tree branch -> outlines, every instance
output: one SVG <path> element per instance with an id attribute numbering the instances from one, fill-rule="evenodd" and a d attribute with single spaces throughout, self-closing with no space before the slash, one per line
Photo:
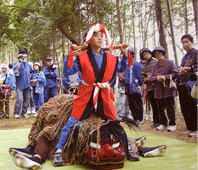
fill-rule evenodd
<path id="1" fill-rule="evenodd" d="M 59 29 L 62 33 L 65 37 L 66 37 L 74 44 L 80 45 L 79 41 L 72 36 L 64 27 L 62 23 L 58 22 L 60 23 L 57 23 L 58 30 Z"/>
<path id="2" fill-rule="evenodd" d="M 33 9 L 21 7 L 14 5 L 9 6 L 11 5 L 1 5 L 4 6 L 11 8 L 18 8 L 28 10 L 34 12 L 36 10 Z"/>

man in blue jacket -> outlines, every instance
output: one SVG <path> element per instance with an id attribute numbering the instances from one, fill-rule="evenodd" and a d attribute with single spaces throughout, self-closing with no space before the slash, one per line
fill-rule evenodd
<path id="1" fill-rule="evenodd" d="M 72 94 L 77 94 L 77 90 L 75 89 L 79 89 L 78 88 L 81 83 L 82 85 L 81 72 L 78 72 L 73 75 L 67 75 L 66 72 L 67 67 L 66 66 L 68 61 L 68 57 L 70 56 L 67 55 L 64 61 L 63 73 L 62 78 L 62 85 L 65 93 L 67 94 L 74 93 Z"/>
<path id="2" fill-rule="evenodd" d="M 22 99 L 23 99 L 23 103 L 21 116 L 22 118 L 26 118 L 30 117 L 26 114 L 29 105 L 30 97 L 30 75 L 33 71 L 32 67 L 29 64 L 26 60 L 27 56 L 27 49 L 24 47 L 20 47 L 19 50 L 18 61 L 15 62 L 13 66 L 13 70 L 15 74 L 16 78 L 16 87 L 17 97 L 14 110 L 14 118 L 18 119 L 19 118 L 19 114 L 21 110 Z"/>
<path id="3" fill-rule="evenodd" d="M 46 86 L 44 88 L 44 102 L 47 102 L 51 97 L 55 97 L 57 95 L 58 81 L 57 83 L 58 76 L 58 72 L 57 67 L 56 67 L 53 65 L 54 61 L 55 60 L 51 57 L 47 57 L 46 61 L 46 65 L 43 70 L 44 73 L 46 78 Z"/>
<path id="4" fill-rule="evenodd" d="M 126 88 L 125 91 L 126 95 L 128 95 L 129 102 L 129 106 L 132 113 L 134 119 L 138 125 L 143 123 L 143 104 L 142 100 L 141 89 L 140 87 L 143 83 L 141 76 L 141 69 L 142 67 L 140 63 L 135 60 L 134 55 L 135 57 L 135 53 L 134 51 L 130 49 L 129 51 L 130 53 L 133 57 L 133 65 L 131 66 L 127 66 L 127 68 L 125 74 L 125 84 Z"/>

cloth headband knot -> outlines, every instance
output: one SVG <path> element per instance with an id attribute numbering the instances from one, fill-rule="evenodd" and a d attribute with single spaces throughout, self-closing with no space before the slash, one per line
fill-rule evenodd
<path id="1" fill-rule="evenodd" d="M 111 49 L 109 50 L 113 50 L 113 43 L 111 39 L 110 35 L 107 29 L 102 25 L 98 23 L 96 24 L 91 26 L 88 32 L 87 33 L 85 41 L 86 43 L 90 43 L 89 42 L 92 37 L 94 33 L 95 32 L 102 31 L 105 35 L 107 43 L 107 46 Z"/>

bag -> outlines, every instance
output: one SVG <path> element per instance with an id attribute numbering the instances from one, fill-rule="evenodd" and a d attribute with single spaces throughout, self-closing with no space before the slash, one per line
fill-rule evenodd
<path id="1" fill-rule="evenodd" d="M 172 75 L 170 75 L 170 81 L 169 88 L 173 89 L 177 89 L 177 85 L 176 84 L 172 79 Z"/>
<path id="2" fill-rule="evenodd" d="M 6 87 L 0 87 L 0 95 L 4 97 L 7 96 L 9 96 L 11 94 L 11 90 L 9 86 L 6 85 Z"/>

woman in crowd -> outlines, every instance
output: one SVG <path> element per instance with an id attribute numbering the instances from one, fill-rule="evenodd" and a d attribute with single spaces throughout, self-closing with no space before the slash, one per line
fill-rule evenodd
<path id="1" fill-rule="evenodd" d="M 156 57 L 158 61 L 153 67 L 151 74 L 151 80 L 154 84 L 154 95 L 157 101 L 158 108 L 159 112 L 159 121 L 160 125 L 155 129 L 159 130 L 163 130 L 167 128 L 168 131 L 172 132 L 176 130 L 175 114 L 174 103 L 174 98 L 177 94 L 177 93 L 176 89 L 173 89 L 169 87 L 170 83 L 170 77 L 171 75 L 174 80 L 177 76 L 178 71 L 176 65 L 171 60 L 167 60 L 165 57 L 166 53 L 163 47 L 159 46 L 160 47 L 156 47 L 152 53 L 154 57 Z M 166 108 L 168 119 L 169 117 L 169 124 L 165 113 L 165 107 Z"/>
<path id="2" fill-rule="evenodd" d="M 34 117 L 38 116 L 37 115 L 37 113 L 40 107 L 44 102 L 44 87 L 46 83 L 46 79 L 44 74 L 41 70 L 40 63 L 36 62 L 35 62 L 33 66 L 34 71 L 32 75 L 31 82 L 31 84 L 33 88 L 33 95 L 34 101 L 36 108 L 36 114 L 35 112 Z"/>
<path id="3" fill-rule="evenodd" d="M 178 85 L 179 97 L 181 109 L 187 127 L 187 131 L 183 133 L 192 137 L 198 137 L 197 128 L 197 111 L 196 100 L 194 100 L 191 96 L 189 92 L 188 94 L 187 88 L 186 86 L 190 79 L 190 74 L 191 76 L 195 70 L 196 72 L 197 68 L 197 51 L 194 47 L 193 49 L 193 42 L 194 44 L 193 37 L 189 34 L 184 34 L 186 35 L 182 36 L 181 41 L 183 45 L 184 50 L 187 52 L 185 56 L 183 57 L 180 68 L 179 69 Z"/>

